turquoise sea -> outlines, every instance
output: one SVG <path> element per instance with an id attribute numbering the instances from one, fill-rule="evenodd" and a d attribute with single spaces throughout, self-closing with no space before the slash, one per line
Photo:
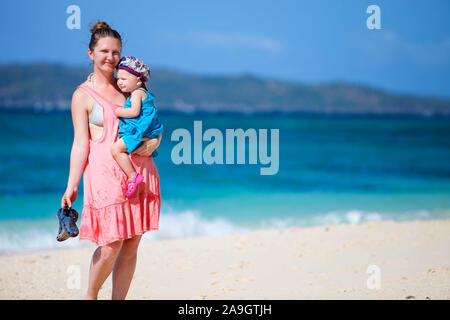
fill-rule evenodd
<path id="1" fill-rule="evenodd" d="M 274 114 L 266 115 L 242 114 L 189 114 L 159 113 L 166 130 L 155 162 L 160 176 L 162 199 L 160 231 L 146 233 L 143 241 L 155 241 L 161 239 L 232 233 L 261 228 L 279 228 L 347 223 L 356 224 L 369 221 L 390 220 L 400 221 L 450 218 L 450 119 L 426 119 L 355 117 L 336 117 Z M 55 215 L 66 186 L 69 169 L 69 157 L 73 136 L 70 112 L 49 113 L 0 111 L 0 128 L 4 146 L 0 151 L 0 253 L 6 253 L 91 245 L 73 238 L 59 244 L 55 239 L 58 228 L 58 222 Z M 260 175 L 261 164 L 249 164 L 246 157 L 246 164 L 173 164 L 171 157 L 172 150 L 178 142 L 170 140 L 175 129 L 186 128 L 193 135 L 194 121 L 202 121 L 203 132 L 210 128 L 219 129 L 225 137 L 226 129 L 279 129 L 279 172 L 275 175 Z M 73 207 L 81 213 L 82 203 L 82 188 Z M 203 148 L 210 143 L 203 142 Z"/>

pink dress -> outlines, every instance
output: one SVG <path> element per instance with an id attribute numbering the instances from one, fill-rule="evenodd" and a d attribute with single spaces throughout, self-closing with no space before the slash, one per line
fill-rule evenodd
<path id="1" fill-rule="evenodd" d="M 140 235 L 150 230 L 158 230 L 161 199 L 158 173 L 152 157 L 142 157 L 138 155 L 131 155 L 130 158 L 136 170 L 144 176 L 144 181 L 139 185 L 138 189 L 131 199 L 125 199 L 124 192 L 127 188 L 127 177 L 111 155 L 111 146 L 117 140 L 119 119 L 115 115 L 114 111 L 119 105 L 111 103 L 86 84 L 79 86 L 87 91 L 98 103 L 103 108 L 103 132 L 101 137 L 97 140 L 89 142 L 89 154 L 83 177 L 84 199 L 79 236 L 80 240 L 89 240 L 100 246 L 119 240 L 127 239 L 136 235 Z"/>

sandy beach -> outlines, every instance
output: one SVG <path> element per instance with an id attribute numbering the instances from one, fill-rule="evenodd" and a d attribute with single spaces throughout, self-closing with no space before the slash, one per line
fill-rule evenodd
<path id="1" fill-rule="evenodd" d="M 138 262 L 134 278 L 127 299 L 334 299 L 450 299 L 450 220 L 395 222 L 390 221 L 374 222 L 358 225 L 332 225 L 308 228 L 293 227 L 288 229 L 261 230 L 248 233 L 213 237 L 203 237 L 147 242 L 141 244 L 138 254 Z M 83 299 L 88 279 L 90 259 L 95 246 L 85 248 L 48 251 L 0 256 L 0 299 Z M 100 291 L 99 299 L 111 299 L 111 276 Z"/>

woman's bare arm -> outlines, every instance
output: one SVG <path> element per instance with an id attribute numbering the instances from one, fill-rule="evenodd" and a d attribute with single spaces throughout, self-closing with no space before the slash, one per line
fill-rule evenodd
<path id="1" fill-rule="evenodd" d="M 152 154 L 155 149 L 159 146 L 161 141 L 162 135 L 160 135 L 154 138 L 143 138 L 143 144 L 135 150 L 132 154 L 137 154 L 141 156 L 148 157 Z"/>
<path id="2" fill-rule="evenodd" d="M 89 136 L 88 113 L 87 107 L 88 97 L 86 92 L 79 88 L 73 94 L 71 107 L 73 127 L 74 127 L 74 138 L 70 158 L 70 171 L 66 190 L 61 201 L 61 207 L 67 204 L 70 208 L 76 199 L 78 186 L 85 167 L 87 158 L 89 153 Z"/>

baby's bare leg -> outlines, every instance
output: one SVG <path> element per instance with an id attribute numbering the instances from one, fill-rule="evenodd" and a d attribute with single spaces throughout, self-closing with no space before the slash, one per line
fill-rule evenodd
<path id="1" fill-rule="evenodd" d="M 124 139 L 119 139 L 113 144 L 111 148 L 111 152 L 113 157 L 128 177 L 128 179 L 132 179 L 134 177 L 135 171 L 135 170 L 130 160 L 127 152 L 127 148 L 123 140 Z"/>
<path id="2" fill-rule="evenodd" d="M 163 135 L 156 136 L 158 137 L 152 138 L 144 137 L 142 140 L 143 143 L 137 148 L 133 152 L 132 154 L 136 154 L 147 157 L 151 155 L 155 149 L 157 149 L 160 143 L 162 136 Z"/>

